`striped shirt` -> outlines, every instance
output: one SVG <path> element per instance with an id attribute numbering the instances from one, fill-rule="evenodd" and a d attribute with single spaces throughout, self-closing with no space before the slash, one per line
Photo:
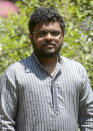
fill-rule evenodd
<path id="1" fill-rule="evenodd" d="M 32 55 L 27 58 L 17 62 L 9 66 L 3 73 L 0 80 L 0 131 L 78 131 L 78 124 L 80 127 L 81 131 L 93 131 L 93 93 L 89 83 L 88 77 L 86 72 L 83 66 L 77 62 L 68 59 L 64 57 L 60 56 L 60 60 L 57 64 L 54 73 L 53 77 L 51 77 L 49 73 L 47 71 L 40 63 L 34 53 L 32 53 Z"/>

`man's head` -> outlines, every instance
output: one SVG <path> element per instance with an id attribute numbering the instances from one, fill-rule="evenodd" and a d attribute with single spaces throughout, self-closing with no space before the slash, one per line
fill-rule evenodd
<path id="1" fill-rule="evenodd" d="M 30 18 L 29 23 L 29 32 L 32 34 L 35 27 L 38 23 L 43 23 L 52 21 L 53 22 L 58 21 L 60 24 L 61 29 L 64 36 L 65 29 L 65 25 L 62 17 L 61 14 L 60 16 L 57 10 L 53 8 L 39 7 L 41 8 L 38 8 L 34 11 L 36 12 L 33 12 Z"/>
<path id="2" fill-rule="evenodd" d="M 62 46 L 62 41 L 63 39 L 65 26 L 62 18 L 58 13 L 57 10 L 53 9 L 54 8 L 50 8 L 40 7 L 42 8 L 37 8 L 34 13 L 33 12 L 30 18 L 29 25 L 30 39 L 33 45 L 34 50 L 39 57 L 48 57 L 46 58 L 54 57 L 58 54 Z"/>

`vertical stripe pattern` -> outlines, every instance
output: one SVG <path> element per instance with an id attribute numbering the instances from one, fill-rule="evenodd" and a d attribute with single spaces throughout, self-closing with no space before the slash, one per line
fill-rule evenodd
<path id="1" fill-rule="evenodd" d="M 78 131 L 78 124 L 80 127 L 81 131 L 93 131 L 93 93 L 90 85 L 89 82 L 87 74 L 83 66 L 77 62 L 68 59 L 64 57 L 60 56 L 60 60 L 58 64 L 56 66 L 53 77 L 51 77 L 44 67 L 40 64 L 37 58 L 34 53 L 31 56 L 23 60 L 17 62 L 9 66 L 3 73 L 0 80 L 0 131 Z"/>

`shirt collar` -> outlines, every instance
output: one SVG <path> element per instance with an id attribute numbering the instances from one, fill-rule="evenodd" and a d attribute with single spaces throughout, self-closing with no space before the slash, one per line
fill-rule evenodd
<path id="1" fill-rule="evenodd" d="M 63 61 L 62 60 L 62 56 L 58 55 L 58 62 L 56 66 L 56 71 L 57 73 L 60 69 L 61 71 Z M 41 64 L 36 55 L 34 51 L 30 57 L 30 59 L 31 57 L 33 61 L 43 68 L 44 68 Z M 26 68 L 25 68 L 27 73 L 30 72 L 31 72 L 31 68 Z M 30 67 L 30 65 L 28 66 Z"/>
<path id="2" fill-rule="evenodd" d="M 38 59 L 34 51 L 32 54 L 33 59 L 39 64 L 41 65 L 41 64 Z M 62 55 L 61 57 L 58 53 L 58 60 L 59 64 L 60 64 L 64 63 L 62 61 Z"/>
<path id="3" fill-rule="evenodd" d="M 56 66 L 56 71 L 59 72 L 57 71 L 61 70 L 63 64 L 61 63 L 63 63 L 62 58 L 62 56 L 58 55 L 58 62 Z M 36 55 L 34 51 L 32 54 L 33 59 L 43 68 L 44 68 L 41 64 Z"/>

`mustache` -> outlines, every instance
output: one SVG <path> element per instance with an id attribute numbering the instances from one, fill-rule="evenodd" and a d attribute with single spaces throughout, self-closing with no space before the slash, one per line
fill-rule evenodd
<path id="1" fill-rule="evenodd" d="M 53 40 L 52 42 L 44 42 L 43 41 L 42 46 L 51 45 L 56 46 L 56 44 Z"/>

